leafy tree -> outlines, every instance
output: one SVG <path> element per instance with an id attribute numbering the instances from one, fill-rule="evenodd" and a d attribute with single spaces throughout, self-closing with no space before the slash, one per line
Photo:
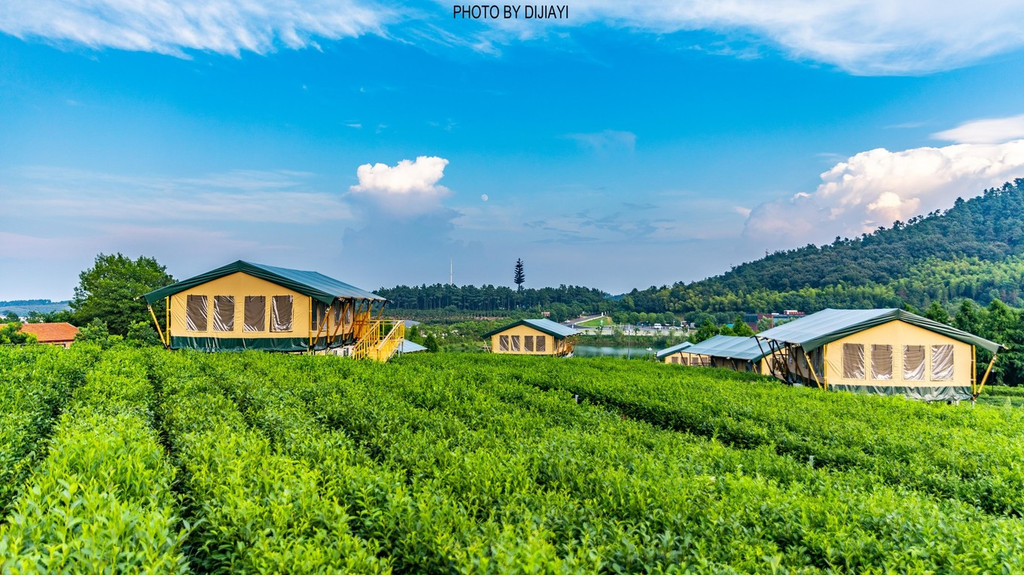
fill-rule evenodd
<path id="1" fill-rule="evenodd" d="M 439 348 L 439 345 L 433 333 L 431 333 L 426 336 L 422 345 L 427 348 L 428 352 L 437 352 Z"/>
<path id="2" fill-rule="evenodd" d="M 105 349 L 111 346 L 111 337 L 106 322 L 94 317 L 93 320 L 79 328 L 79 331 L 75 338 L 75 343 L 97 343 Z"/>
<path id="3" fill-rule="evenodd" d="M 36 337 L 32 334 L 25 333 L 21 331 L 21 323 L 16 321 L 4 324 L 0 324 L 0 345 L 6 345 L 15 344 L 15 345 L 36 343 Z"/>
<path id="4" fill-rule="evenodd" d="M 694 343 L 698 343 L 720 334 L 720 327 L 708 316 L 699 327 L 697 331 L 691 336 L 690 340 Z"/>
<path id="5" fill-rule="evenodd" d="M 951 319 L 946 309 L 937 301 L 932 301 L 931 305 L 925 311 L 923 315 L 928 318 L 940 323 L 949 324 L 951 323 Z"/>
<path id="6" fill-rule="evenodd" d="M 173 278 L 154 258 L 144 257 L 132 260 L 119 253 L 112 255 L 98 254 L 94 266 L 80 273 L 80 282 L 70 303 L 76 323 L 83 325 L 98 319 L 105 323 L 111 334 L 126 335 L 133 323 L 151 321 L 145 302 L 140 295 L 175 282 Z M 163 304 L 159 304 L 157 314 L 159 318 Z"/>
<path id="7" fill-rule="evenodd" d="M 20 323 L 20 319 L 17 313 L 13 312 L 14 311 L 9 311 L 1 318 L 3 322 L 8 323 Z"/>
<path id="8" fill-rule="evenodd" d="M 521 293 L 523 289 L 522 285 L 525 281 L 524 267 L 521 258 L 518 258 L 515 266 L 514 273 L 514 282 L 517 286 L 517 291 Z"/>
<path id="9" fill-rule="evenodd" d="M 737 315 L 733 323 L 732 331 L 734 335 L 745 337 L 753 336 L 754 332 L 744 320 L 742 315 Z"/>
<path id="10" fill-rule="evenodd" d="M 146 321 L 147 322 L 140 321 L 134 323 L 129 327 L 129 331 L 125 337 L 125 341 L 130 344 L 137 347 L 152 346 L 159 346 L 163 344 L 158 333 L 154 328 L 152 322 Z"/>

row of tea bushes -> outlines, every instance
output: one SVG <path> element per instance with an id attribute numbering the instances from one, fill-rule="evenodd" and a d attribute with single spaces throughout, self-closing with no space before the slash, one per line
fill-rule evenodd
<path id="1" fill-rule="evenodd" d="M 182 547 L 188 528 L 178 517 L 178 500 L 172 489 L 176 470 L 167 462 L 153 426 L 151 404 L 156 400 L 139 352 L 121 350 L 106 352 L 73 393 L 68 410 L 60 417 L 45 457 L 31 475 L 0 532 L 0 571 L 7 573 L 82 573 L 155 571 L 172 573 L 188 571 Z"/>

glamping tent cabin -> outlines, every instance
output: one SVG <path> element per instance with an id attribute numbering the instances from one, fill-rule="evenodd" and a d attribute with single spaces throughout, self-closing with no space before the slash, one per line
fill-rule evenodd
<path id="1" fill-rule="evenodd" d="M 492 353 L 566 356 L 571 354 L 574 348 L 577 334 L 576 330 L 547 319 L 524 319 L 482 335 L 491 340 Z"/>
<path id="2" fill-rule="evenodd" d="M 695 365 L 700 364 L 690 364 L 693 359 L 699 359 L 699 356 L 692 356 L 685 351 L 694 344 L 690 342 L 683 342 L 661 350 L 656 353 L 656 357 L 658 361 L 668 364 Z"/>
<path id="3" fill-rule="evenodd" d="M 786 381 L 814 385 L 827 389 L 864 391 L 888 395 L 901 394 L 912 398 L 928 400 L 958 400 L 976 398 L 988 374 L 988 369 L 979 386 L 975 376 L 976 345 L 996 354 L 1001 345 L 900 309 L 837 310 L 826 309 L 756 335 L 773 354 L 786 352 L 788 359 L 772 374 Z"/>
<path id="4" fill-rule="evenodd" d="M 687 365 L 725 368 L 733 370 L 768 374 L 772 371 L 769 362 L 773 360 L 768 351 L 768 347 L 764 345 L 759 345 L 756 339 L 752 337 L 717 335 L 702 342 L 679 349 L 676 353 L 685 356 L 678 362 Z M 658 353 L 659 357 L 662 353 L 674 348 L 669 348 Z"/>
<path id="5" fill-rule="evenodd" d="M 387 299 L 313 271 L 297 270 L 239 261 L 230 264 L 159 289 L 144 295 L 159 333 L 166 347 L 173 349 L 189 348 L 209 351 L 255 349 L 291 352 L 325 351 L 386 361 L 396 350 L 404 337 L 404 322 L 398 321 L 392 326 L 378 319 Z M 165 301 L 165 321 L 162 327 L 153 311 L 152 304 Z"/>

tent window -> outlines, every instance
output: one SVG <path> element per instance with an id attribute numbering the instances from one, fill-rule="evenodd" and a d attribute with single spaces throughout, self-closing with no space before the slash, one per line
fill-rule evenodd
<path id="1" fill-rule="evenodd" d="M 524 337 L 524 347 L 527 352 L 534 352 L 534 337 L 528 335 Z"/>
<path id="2" fill-rule="evenodd" d="M 246 296 L 244 302 L 244 332 L 260 332 L 265 331 L 266 315 L 266 296 Z"/>
<path id="3" fill-rule="evenodd" d="M 340 301 L 335 303 L 333 308 L 334 312 L 334 325 L 336 326 L 341 324 L 342 314 L 342 305 L 343 305 Z"/>
<path id="4" fill-rule="evenodd" d="M 511 338 L 511 352 L 520 352 L 521 350 L 520 340 L 520 336 L 514 334 Z"/>
<path id="5" fill-rule="evenodd" d="M 678 364 L 679 362 L 679 357 L 673 356 L 670 359 L 672 364 Z"/>
<path id="6" fill-rule="evenodd" d="M 233 296 L 214 296 L 214 331 L 233 331 L 234 327 L 234 315 L 235 305 Z"/>
<path id="7" fill-rule="evenodd" d="M 871 345 L 871 354 L 872 379 L 879 380 L 891 380 L 893 373 L 893 354 L 891 345 Z"/>
<path id="8" fill-rule="evenodd" d="M 546 336 L 535 336 L 535 352 L 546 352 Z"/>
<path id="9" fill-rule="evenodd" d="M 280 332 L 292 331 L 292 325 L 293 297 L 289 295 L 282 296 L 272 296 L 272 327 L 271 331 Z"/>
<path id="10" fill-rule="evenodd" d="M 952 380 L 954 377 L 954 360 L 953 345 L 935 345 L 931 346 L 932 360 L 932 380 Z"/>
<path id="11" fill-rule="evenodd" d="M 499 335 L 499 351 L 503 351 L 505 352 L 509 351 L 509 336 L 505 335 Z"/>
<path id="12" fill-rule="evenodd" d="M 319 301 L 314 301 L 314 323 L 310 328 L 314 330 L 319 330 L 323 323 L 325 316 L 327 316 L 328 309 L 326 305 Z"/>
<path id="13" fill-rule="evenodd" d="M 843 345 L 843 377 L 849 379 L 864 379 L 865 375 L 864 348 L 863 344 L 851 344 L 847 343 Z"/>
<path id="14" fill-rule="evenodd" d="M 904 363 L 903 361 L 904 380 L 924 380 L 925 370 L 925 347 L 920 345 L 906 345 L 904 348 Z"/>
<path id="15" fill-rule="evenodd" d="M 208 317 L 207 295 L 187 295 L 186 309 L 187 331 L 207 331 Z"/>

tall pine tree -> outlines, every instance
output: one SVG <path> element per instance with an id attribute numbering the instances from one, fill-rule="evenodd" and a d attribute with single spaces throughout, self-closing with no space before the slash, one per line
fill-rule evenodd
<path id="1" fill-rule="evenodd" d="M 525 281 L 525 278 L 523 262 L 520 257 L 515 265 L 514 276 L 514 282 L 517 286 L 517 291 L 522 292 L 523 288 L 522 285 Z"/>

